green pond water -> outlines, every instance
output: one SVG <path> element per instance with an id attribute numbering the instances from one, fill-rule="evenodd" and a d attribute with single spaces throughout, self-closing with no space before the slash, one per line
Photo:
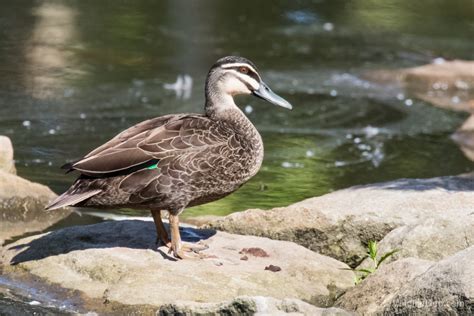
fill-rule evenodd
<path id="1" fill-rule="evenodd" d="M 426 64 L 439 57 L 447 59 L 474 59 L 474 11 L 472 0 L 460 1 L 285 1 L 259 2 L 244 0 L 232 2 L 216 1 L 3 1 L 0 13 L 0 133 L 9 136 L 14 143 L 17 168 L 20 175 L 49 186 L 60 194 L 72 183 L 75 175 L 64 175 L 59 168 L 64 162 L 77 159 L 124 129 L 143 120 L 169 113 L 202 112 L 204 79 L 210 66 L 220 57 L 232 54 L 245 56 L 257 64 L 265 81 L 277 92 L 293 104 L 295 110 L 287 111 L 251 97 L 242 97 L 236 100 L 261 132 L 265 145 L 265 158 L 261 171 L 239 191 L 222 200 L 186 210 L 185 215 L 225 214 L 250 208 L 269 208 L 288 204 L 350 186 L 407 177 L 430 177 L 463 173 L 474 169 L 472 162 L 466 159 L 450 138 L 450 134 L 464 121 L 467 115 L 438 109 L 392 86 L 365 81 L 362 74 L 370 70 L 403 68 Z M 192 86 L 187 92 L 165 89 L 163 84 L 175 82 L 179 75 L 192 77 Z M 116 210 L 111 212 L 136 215 L 136 211 Z"/>

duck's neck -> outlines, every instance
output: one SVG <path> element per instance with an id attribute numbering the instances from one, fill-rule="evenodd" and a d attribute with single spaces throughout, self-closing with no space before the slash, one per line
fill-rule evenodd
<path id="1" fill-rule="evenodd" d="M 227 96 L 223 97 L 220 97 L 216 99 L 207 99 L 205 108 L 206 116 L 214 120 L 219 121 L 225 122 L 229 124 L 240 134 L 244 135 L 258 133 L 256 129 L 251 122 L 247 117 L 237 106 L 231 96 Z"/>
<path id="2" fill-rule="evenodd" d="M 216 121 L 224 122 L 230 126 L 235 132 L 251 149 L 256 155 L 257 161 L 258 159 L 260 164 L 263 157 L 263 143 L 260 135 L 255 127 L 247 117 L 236 105 L 232 96 L 226 93 L 218 93 L 219 89 L 210 89 L 206 89 L 206 99 L 205 112 L 208 117 Z"/>
<path id="3" fill-rule="evenodd" d="M 228 123 L 239 134 L 247 138 L 251 138 L 256 136 L 260 137 L 256 129 L 247 117 L 236 105 L 232 96 L 226 93 L 219 93 L 220 89 L 206 89 L 206 99 L 205 112 L 208 117 L 214 120 Z"/>

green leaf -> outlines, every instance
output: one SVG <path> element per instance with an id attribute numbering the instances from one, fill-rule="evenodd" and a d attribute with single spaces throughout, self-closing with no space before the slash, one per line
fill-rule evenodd
<path id="1" fill-rule="evenodd" d="M 363 279 L 362 277 L 356 276 L 355 275 L 354 281 L 355 285 L 358 285 Z"/>
<path id="2" fill-rule="evenodd" d="M 380 259 L 376 267 L 378 268 L 381 264 L 381 263 L 394 254 L 399 251 L 401 250 L 399 249 L 395 249 L 393 250 L 388 252 L 383 255 Z"/>
<path id="3" fill-rule="evenodd" d="M 359 275 L 356 280 L 357 280 L 356 282 L 356 286 L 358 284 L 368 277 L 371 274 L 361 274 L 363 275 Z"/>
<path id="4" fill-rule="evenodd" d="M 375 241 L 369 241 L 368 244 L 368 254 L 371 259 L 375 262 L 376 262 L 377 252 L 377 242 Z"/>
<path id="5" fill-rule="evenodd" d="M 360 269 L 354 269 L 354 271 L 361 272 L 369 274 L 373 273 L 376 270 L 374 269 L 368 269 L 362 268 Z"/>

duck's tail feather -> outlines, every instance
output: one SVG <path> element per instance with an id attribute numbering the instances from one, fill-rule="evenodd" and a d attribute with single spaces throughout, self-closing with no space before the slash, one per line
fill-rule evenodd
<path id="1" fill-rule="evenodd" d="M 70 192 L 66 192 L 59 196 L 54 200 L 47 206 L 44 208 L 47 210 L 52 210 L 57 209 L 68 206 L 73 206 L 80 202 L 85 200 L 103 191 L 99 189 L 95 190 L 94 190 L 81 193 L 77 193 L 71 194 Z"/>

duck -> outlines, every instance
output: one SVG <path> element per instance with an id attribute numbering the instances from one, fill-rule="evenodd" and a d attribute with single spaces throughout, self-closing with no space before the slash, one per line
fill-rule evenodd
<path id="1" fill-rule="evenodd" d="M 186 208 L 218 200 L 236 191 L 259 171 L 263 161 L 264 151 L 262 139 L 257 129 L 233 100 L 236 95 L 252 95 L 276 105 L 292 110 L 291 104 L 271 90 L 261 77 L 254 63 L 241 56 L 228 56 L 219 59 L 209 70 L 205 83 L 205 97 L 204 114 L 186 113 L 165 115 L 141 122 L 123 131 L 104 144 L 93 150 L 80 159 L 62 166 L 66 173 L 75 171 L 80 174 L 70 187 L 47 206 L 46 210 L 60 209 L 67 206 L 106 209 L 128 208 L 150 210 L 157 232 L 157 243 L 166 246 L 169 254 L 178 259 L 191 258 L 186 254 L 201 250 L 199 246 L 182 242 L 179 229 L 179 216 Z M 161 211 L 168 211 L 169 235 L 163 223 Z"/>

